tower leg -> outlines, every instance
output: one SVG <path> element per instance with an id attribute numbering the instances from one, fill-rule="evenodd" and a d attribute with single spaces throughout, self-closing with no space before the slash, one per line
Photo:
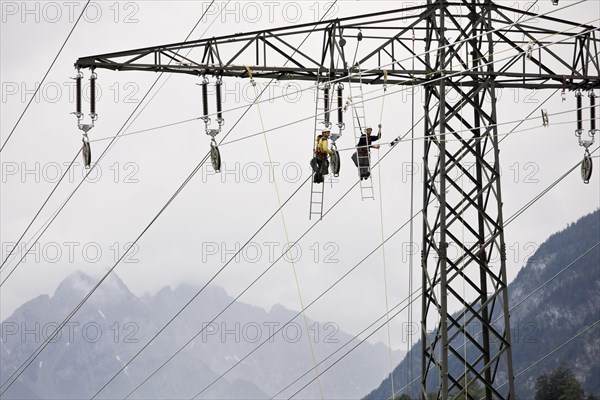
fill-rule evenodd
<path id="1" fill-rule="evenodd" d="M 422 286 L 422 363 L 421 398 L 425 399 L 428 392 L 436 392 L 438 399 L 471 398 L 471 388 L 483 391 L 486 399 L 514 399 L 514 390 L 508 305 L 504 234 L 500 177 L 495 87 L 492 72 L 493 39 L 488 35 L 488 48 L 482 48 L 482 41 L 475 38 L 459 45 L 449 46 L 445 34 L 447 28 L 460 28 L 461 35 L 455 41 L 461 41 L 492 30 L 489 2 L 485 0 L 472 0 L 469 5 L 472 17 L 468 29 L 462 28 L 457 20 L 448 16 L 446 0 L 429 1 L 438 11 L 429 18 L 426 49 L 439 48 L 437 52 L 425 56 L 428 68 L 437 80 L 425 87 L 425 124 L 423 221 Z M 482 74 L 471 75 L 472 84 L 463 86 L 461 80 L 444 75 L 444 70 L 460 61 L 466 67 Z"/>

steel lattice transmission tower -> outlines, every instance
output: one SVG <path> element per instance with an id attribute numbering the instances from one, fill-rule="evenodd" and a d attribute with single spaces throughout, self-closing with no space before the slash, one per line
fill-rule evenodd
<path id="1" fill-rule="evenodd" d="M 430 8 L 436 10 L 427 19 L 426 49 L 441 49 L 426 55 L 427 69 L 439 80 L 425 86 L 425 144 L 422 271 L 423 275 L 422 318 L 422 397 L 425 397 L 430 376 L 439 381 L 441 398 L 447 398 L 452 392 L 464 396 L 468 385 L 485 386 L 486 398 L 514 398 L 514 391 L 506 269 L 499 159 L 494 56 L 493 20 L 491 3 L 472 1 L 467 10 L 468 24 L 463 28 L 460 21 L 453 18 L 447 3 L 429 1 Z M 470 69 L 471 74 L 462 81 L 444 71 L 457 68 Z M 458 30 L 458 41 L 465 40 L 460 45 L 450 46 L 446 29 Z M 448 303 L 460 303 L 465 311 L 457 317 L 450 314 Z M 493 387 L 498 378 L 508 380 L 507 391 L 501 394 Z M 499 309 L 504 317 L 500 324 L 494 324 L 495 308 Z M 479 337 L 473 327 L 482 328 Z M 439 323 L 430 317 L 439 314 Z M 433 335 L 427 331 L 434 327 Z"/>
<path id="2" fill-rule="evenodd" d="M 473 398 L 466 389 L 475 385 L 485 389 L 486 399 L 515 399 L 513 376 L 502 207 L 496 91 L 504 88 L 580 91 L 600 88 L 600 73 L 598 27 L 559 19 L 560 14 L 545 16 L 500 5 L 488 0 L 428 0 L 424 5 L 289 27 L 272 29 L 79 58 L 76 68 L 147 71 L 223 77 L 249 78 L 249 69 L 255 79 L 304 80 L 320 83 L 328 80 L 379 85 L 387 75 L 387 85 L 424 86 L 425 137 L 424 148 L 422 283 L 422 357 L 420 389 L 422 399 L 433 390 L 441 400 L 457 396 Z M 450 314 L 451 307 L 463 309 L 459 314 Z M 188 49 L 195 49 L 194 56 L 184 55 Z"/>

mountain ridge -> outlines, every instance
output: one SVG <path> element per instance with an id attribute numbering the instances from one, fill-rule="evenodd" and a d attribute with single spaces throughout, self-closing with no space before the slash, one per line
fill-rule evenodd
<path id="1" fill-rule="evenodd" d="M 24 399 L 61 398 L 70 399 L 89 398 L 101 387 L 186 304 L 198 288 L 186 283 L 174 287 L 166 286 L 154 293 L 135 296 L 117 275 L 111 275 L 86 302 L 70 323 L 32 364 L 6 393 L 9 398 Z M 133 394 L 132 398 L 190 398 L 230 368 L 272 333 L 298 313 L 279 304 L 273 305 L 269 310 L 237 301 L 213 323 L 209 323 L 232 299 L 222 287 L 208 286 L 166 330 L 100 394 L 100 398 L 122 398 L 204 327 L 204 332 L 193 339 L 182 353 Z M 308 350 L 302 317 L 297 318 L 290 325 L 203 394 L 200 398 L 267 399 L 314 366 Z M 4 381 L 37 347 L 96 283 L 91 277 L 80 271 L 70 275 L 58 285 L 53 295 L 41 295 L 18 307 L 13 314 L 2 323 L 3 338 L 1 348 L 0 372 Z M 389 356 L 389 349 L 382 343 L 364 345 L 343 363 L 349 363 L 342 370 L 333 369 L 321 378 L 326 397 L 358 399 L 374 386 L 389 367 L 385 361 Z M 317 360 L 321 360 L 353 337 L 325 323 L 309 320 L 310 333 Z M 309 374 L 280 395 L 289 395 L 313 378 L 315 374 Z M 320 398 L 318 386 L 314 382 L 302 394 L 303 398 Z M 325 362 L 320 371 L 331 364 Z M 351 370 L 350 365 L 362 366 Z M 326 338 L 336 339 L 329 343 Z"/>
<path id="2" fill-rule="evenodd" d="M 511 308 L 570 264 L 575 262 L 567 273 L 552 281 L 541 290 L 516 307 L 511 313 L 511 325 L 513 352 L 513 368 L 516 375 L 586 327 L 600 319 L 600 246 L 600 208 L 552 234 L 541 244 L 508 286 L 509 304 Z M 517 398 L 533 398 L 536 378 L 566 362 L 573 371 L 587 393 L 600 394 L 600 383 L 596 380 L 600 373 L 600 334 L 588 336 L 528 371 L 515 380 Z M 394 385 L 397 395 L 408 393 L 397 389 L 407 386 L 409 359 L 405 358 L 393 369 Z M 391 385 L 388 373 L 380 384 L 364 400 L 390 399 Z M 412 365 L 412 379 L 421 375 L 420 340 L 413 347 L 409 355 Z M 420 391 L 418 379 L 407 391 L 414 397 Z M 578 256 L 591 249 L 588 254 L 577 262 Z"/>

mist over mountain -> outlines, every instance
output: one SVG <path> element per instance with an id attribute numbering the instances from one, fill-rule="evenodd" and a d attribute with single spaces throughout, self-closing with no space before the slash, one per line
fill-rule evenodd
<path id="1" fill-rule="evenodd" d="M 212 399 L 268 399 L 314 366 L 302 317 L 298 317 L 248 358 L 244 357 L 298 313 L 275 304 L 269 311 L 237 301 L 212 324 L 212 319 L 233 300 L 221 287 L 207 287 L 195 300 L 149 347 L 100 393 L 99 398 L 123 398 L 167 360 L 171 355 L 204 327 L 204 332 L 191 341 L 186 348 L 136 391 L 130 398 L 137 399 L 172 398 L 190 398 L 208 387 L 199 398 Z M 199 288 L 187 285 L 174 288 L 166 287 L 153 295 L 135 296 L 119 278 L 112 274 L 4 395 L 11 399 L 73 399 L 90 398 L 121 368 L 189 301 Z M 95 283 L 94 279 L 78 271 L 63 281 L 52 296 L 42 295 L 24 304 L 2 323 L 0 371 L 3 384 L 89 291 Z M 319 379 L 325 398 L 359 399 L 378 383 L 388 370 L 389 350 L 385 345 L 364 343 Z M 308 320 L 309 331 L 317 362 L 350 340 L 352 336 L 339 330 L 335 323 Z M 314 370 L 277 397 L 289 396 L 315 377 Z M 320 398 L 319 386 L 314 382 L 301 393 L 302 398 Z M 211 383 L 240 360 L 241 364 L 211 386 Z M 330 365 L 324 362 L 319 371 Z"/>
<path id="2" fill-rule="evenodd" d="M 515 389 L 518 398 L 529 399 L 534 397 L 535 381 L 539 375 L 550 372 L 564 362 L 573 371 L 586 393 L 600 394 L 600 336 L 597 328 L 579 338 L 524 373 L 520 373 L 584 329 L 600 320 L 600 247 L 596 247 L 575 263 L 566 271 L 532 296 L 528 297 L 535 290 L 600 242 L 600 210 L 597 210 L 549 237 L 528 260 L 516 277 L 509 285 L 509 307 L 513 307 L 523 299 L 529 298 L 511 310 L 511 328 L 513 352 L 513 368 L 516 376 Z M 408 392 L 400 389 L 408 385 L 410 375 L 416 382 L 407 390 L 415 399 L 419 392 L 419 377 L 421 373 L 421 342 L 417 342 L 410 353 L 410 358 L 405 358 L 393 371 L 395 392 L 399 395 Z M 392 391 L 389 373 L 382 383 L 364 399 L 370 400 L 390 398 Z M 475 324 L 469 327 L 469 332 L 480 332 L 480 327 Z M 458 376 L 461 366 L 450 366 Z M 498 381 L 504 381 L 506 377 L 498 377 Z M 427 391 L 434 391 L 435 387 L 429 387 Z"/>

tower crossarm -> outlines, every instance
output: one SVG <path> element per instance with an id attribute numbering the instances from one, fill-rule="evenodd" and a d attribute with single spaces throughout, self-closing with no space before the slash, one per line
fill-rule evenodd
<path id="1" fill-rule="evenodd" d="M 493 34 L 481 31 L 474 37 L 469 25 L 476 11 L 471 2 L 459 3 L 448 2 L 446 41 L 447 64 L 430 70 L 426 64 L 424 51 L 413 51 L 410 44 L 414 38 L 417 44 L 427 42 L 427 20 L 435 10 L 425 5 L 301 25 L 250 32 L 84 57 L 78 59 L 74 65 L 78 68 L 99 68 L 120 71 L 145 71 L 248 78 L 246 65 L 251 68 L 254 78 L 316 81 L 318 76 L 370 84 L 383 84 L 384 70 L 387 74 L 387 83 L 391 85 L 419 85 L 436 82 L 442 72 L 457 81 L 464 81 L 465 86 L 477 86 L 478 80 L 493 79 L 497 88 L 557 89 L 564 88 L 570 90 L 600 88 L 600 38 L 597 26 L 572 22 L 549 16 L 542 16 L 489 2 Z M 471 40 L 480 40 L 482 48 L 487 48 L 487 41 L 494 41 L 494 54 L 477 54 L 480 64 L 485 66 L 493 56 L 496 66 L 485 71 L 474 71 L 465 64 L 467 49 Z M 299 51 L 298 46 L 312 31 L 307 43 Z M 413 69 L 411 63 L 414 56 L 416 61 Z"/>

